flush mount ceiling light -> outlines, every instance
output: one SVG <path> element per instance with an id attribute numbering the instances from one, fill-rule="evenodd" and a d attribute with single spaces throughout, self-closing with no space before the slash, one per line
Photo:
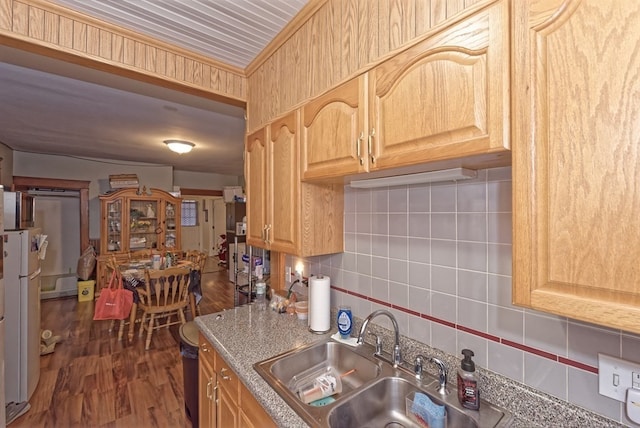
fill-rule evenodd
<path id="1" fill-rule="evenodd" d="M 461 180 L 475 178 L 477 175 L 477 171 L 464 168 L 454 168 L 451 169 L 411 174 L 387 177 L 351 181 L 350 186 L 353 188 L 375 188 L 425 183 Z"/>
<path id="2" fill-rule="evenodd" d="M 187 141 L 181 140 L 165 140 L 164 142 L 168 147 L 172 151 L 177 153 L 182 154 L 190 152 L 195 146 L 195 144 Z"/>

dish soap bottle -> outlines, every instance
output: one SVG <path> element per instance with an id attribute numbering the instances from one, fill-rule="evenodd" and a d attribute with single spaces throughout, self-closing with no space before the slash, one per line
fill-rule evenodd
<path id="1" fill-rule="evenodd" d="M 472 350 L 467 349 L 463 349 L 462 353 L 464 357 L 461 363 L 461 366 L 457 374 L 458 400 L 463 407 L 474 410 L 478 410 L 480 405 L 479 377 L 475 371 L 475 364 L 471 357 L 475 356 Z"/>
<path id="2" fill-rule="evenodd" d="M 261 311 L 266 310 L 267 305 L 266 294 L 266 284 L 263 280 L 261 274 L 260 274 L 257 281 L 256 286 L 256 294 L 255 305 L 257 309 Z"/>

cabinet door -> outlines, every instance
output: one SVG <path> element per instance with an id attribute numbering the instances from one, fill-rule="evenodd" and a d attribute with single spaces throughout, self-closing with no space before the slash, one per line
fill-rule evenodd
<path id="1" fill-rule="evenodd" d="M 637 219 L 640 208 L 640 167 L 638 97 L 640 90 L 640 3 L 623 0 L 613 1 L 584 0 L 575 2 L 549 1 L 515 2 L 514 89 L 513 217 L 514 243 L 513 300 L 517 304 L 640 334 L 640 276 L 638 272 L 638 255 L 640 251 L 640 224 Z"/>
<path id="2" fill-rule="evenodd" d="M 102 225 L 103 231 L 102 236 L 106 237 L 106 242 L 101 242 L 101 254 L 122 252 L 124 212 L 123 208 L 124 206 L 123 201 L 120 197 L 111 201 L 103 201 L 102 216 L 103 214 Z"/>
<path id="3" fill-rule="evenodd" d="M 201 338 L 200 340 L 199 361 L 199 387 L 198 391 L 199 401 L 198 418 L 199 426 L 204 427 L 216 427 L 216 414 L 217 388 L 216 375 L 213 366 L 213 360 L 212 350 L 209 344 Z"/>
<path id="4" fill-rule="evenodd" d="M 181 237 L 181 201 L 168 201 L 166 200 L 162 202 L 161 210 L 164 215 L 163 223 L 164 227 L 162 227 L 164 236 L 163 236 L 162 241 L 164 249 L 169 250 L 177 250 L 181 247 L 180 243 Z"/>
<path id="5" fill-rule="evenodd" d="M 369 74 L 369 136 L 372 141 L 369 156 L 370 170 L 410 165 L 506 151 L 509 147 L 509 47 L 508 2 L 503 1 L 479 12 L 412 47 L 374 68 Z"/>
<path id="6" fill-rule="evenodd" d="M 264 409 L 256 400 L 243 384 L 240 390 L 240 407 L 239 420 L 241 428 L 262 428 L 275 427 L 276 425 L 269 415 Z"/>
<path id="7" fill-rule="evenodd" d="M 162 243 L 158 238 L 158 233 L 163 230 L 160 218 L 160 200 L 147 198 L 130 198 L 128 207 L 129 211 L 128 238 L 129 236 L 128 248 L 132 251 L 143 249 L 162 248 Z"/>
<path id="8" fill-rule="evenodd" d="M 239 418 L 237 405 L 224 387 L 219 387 L 219 399 L 217 413 L 218 422 L 217 425 L 218 428 L 232 428 L 239 427 Z"/>
<path id="9" fill-rule="evenodd" d="M 247 213 L 247 234 L 246 238 L 249 245 L 266 248 L 267 207 L 267 185 L 267 130 L 264 128 L 255 132 L 247 137 L 245 153 L 245 182 L 247 197 L 246 207 Z"/>
<path id="10" fill-rule="evenodd" d="M 367 109 L 365 100 L 366 92 L 366 76 L 360 76 L 332 90 L 326 94 L 306 104 L 301 110 L 302 129 L 301 138 L 302 178 L 306 180 L 322 178 L 341 177 L 350 174 L 366 171 L 365 137 L 364 132 L 366 128 L 365 122 Z"/>
<path id="11" fill-rule="evenodd" d="M 268 184 L 269 189 L 268 222 L 267 239 L 271 250 L 293 254 L 297 253 L 299 242 L 300 185 L 299 181 L 298 130 L 298 113 L 293 113 L 270 124 L 268 152 L 269 156 L 268 169 L 269 167 Z"/>

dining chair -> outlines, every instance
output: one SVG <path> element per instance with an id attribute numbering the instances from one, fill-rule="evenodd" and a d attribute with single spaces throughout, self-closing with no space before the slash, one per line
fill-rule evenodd
<path id="1" fill-rule="evenodd" d="M 192 266 L 192 274 L 189 298 L 191 314 L 193 318 L 200 315 L 198 299 L 195 294 L 199 293 L 201 298 L 202 289 L 201 286 L 202 275 L 207 258 L 206 253 L 195 250 L 188 250 L 185 254 L 185 260 L 191 262 Z"/>
<path id="2" fill-rule="evenodd" d="M 143 312 L 139 334 L 140 338 L 147 331 L 145 350 L 149 349 L 153 331 L 163 326 L 167 328 L 171 325 L 186 323 L 184 310 L 189 304 L 189 296 L 188 291 L 191 269 L 187 267 L 173 267 L 162 270 L 145 270 L 145 285 L 138 290 L 140 300 L 138 306 Z M 163 323 L 159 323 L 161 319 L 165 319 Z M 172 321 L 174 314 L 176 319 Z"/>

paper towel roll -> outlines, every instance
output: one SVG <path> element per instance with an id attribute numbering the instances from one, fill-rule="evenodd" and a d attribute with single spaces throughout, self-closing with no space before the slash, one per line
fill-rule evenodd
<path id="1" fill-rule="evenodd" d="M 315 333 L 327 333 L 330 329 L 330 277 L 319 275 L 317 276 L 312 276 L 309 280 L 309 314 L 308 316 L 309 330 Z"/>

